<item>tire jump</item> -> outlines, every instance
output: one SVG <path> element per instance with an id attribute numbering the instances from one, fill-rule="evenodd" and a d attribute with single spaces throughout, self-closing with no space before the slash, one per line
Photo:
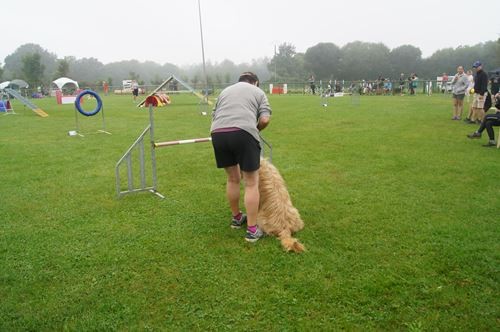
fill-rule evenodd
<path id="1" fill-rule="evenodd" d="M 112 134 L 106 130 L 105 125 L 104 115 L 103 104 L 101 97 L 95 92 L 91 90 L 84 90 L 77 95 L 74 103 L 75 107 L 75 124 L 76 130 L 68 132 L 69 136 L 75 136 L 77 135 L 83 137 L 85 136 L 80 132 L 80 127 L 78 119 L 78 113 L 86 117 L 92 117 L 100 112 L 102 116 L 102 129 L 97 130 L 98 133 L 104 133 L 110 135 Z M 85 95 L 92 96 L 96 101 L 96 106 L 93 110 L 87 111 L 83 108 L 81 104 L 82 100 Z"/>
<path id="2" fill-rule="evenodd" d="M 100 112 L 102 108 L 102 104 L 103 106 L 102 100 L 99 95 L 95 92 L 91 90 L 84 90 L 78 94 L 75 100 L 75 106 L 79 113 L 80 113 L 85 116 L 93 116 Z M 96 100 L 97 104 L 95 109 L 93 110 L 88 112 L 84 110 L 81 106 L 81 100 L 84 95 L 89 95 L 93 96 Z"/>

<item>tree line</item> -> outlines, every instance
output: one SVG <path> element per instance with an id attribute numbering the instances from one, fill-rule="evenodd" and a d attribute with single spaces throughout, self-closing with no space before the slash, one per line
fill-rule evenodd
<path id="1" fill-rule="evenodd" d="M 305 53 L 298 53 L 292 44 L 284 43 L 280 45 L 275 55 L 271 60 L 268 67 L 272 74 L 272 81 L 284 81 L 302 80 L 312 74 L 318 79 L 328 80 L 332 79 L 353 81 L 354 80 L 373 80 L 379 77 L 397 79 L 402 72 L 407 76 L 411 73 L 416 73 L 420 78 L 429 79 L 435 79 L 443 73 L 455 73 L 457 66 L 462 65 L 466 69 L 471 67 L 474 61 L 481 60 L 489 71 L 500 66 L 500 38 L 496 41 L 490 41 L 471 46 L 460 46 L 456 48 L 446 48 L 437 51 L 427 58 L 422 58 L 422 53 L 420 49 L 411 45 L 402 45 L 391 50 L 385 44 L 355 41 L 347 44 L 341 48 L 333 43 L 320 43 L 307 49 Z"/>
<path id="2" fill-rule="evenodd" d="M 437 51 L 427 58 L 423 58 L 420 48 L 410 45 L 404 45 L 391 49 L 382 43 L 374 43 L 357 41 L 349 43 L 341 47 L 329 42 L 319 43 L 307 49 L 305 53 L 297 52 L 294 44 L 286 43 L 279 45 L 273 57 L 254 60 L 250 63 L 236 64 L 228 59 L 218 63 L 208 62 L 206 68 L 208 85 L 224 85 L 236 81 L 240 73 L 248 70 L 253 71 L 265 82 L 305 82 L 310 75 L 314 75 L 316 79 L 359 80 L 371 80 L 381 77 L 397 79 L 401 73 L 417 73 L 420 78 L 434 79 L 443 72 L 454 73 L 457 66 L 462 65 L 468 68 L 476 60 L 481 60 L 489 71 L 500 66 L 500 38 L 496 41 L 489 41 L 471 46 L 461 46 L 454 48 L 445 48 Z M 121 61 L 104 64 L 95 58 L 77 58 L 71 55 L 61 58 L 36 44 L 24 44 L 4 59 L 6 63 L 0 66 L 0 80 L 24 79 L 32 86 L 49 86 L 54 79 L 61 77 L 69 77 L 79 82 L 82 87 L 91 87 L 100 86 L 104 80 L 112 86 L 120 86 L 123 79 L 135 79 L 142 85 L 158 85 L 169 76 L 173 74 L 196 86 L 201 85 L 204 80 L 202 64 L 182 67 L 170 63 L 160 64 L 151 61 L 141 62 L 134 60 Z"/>

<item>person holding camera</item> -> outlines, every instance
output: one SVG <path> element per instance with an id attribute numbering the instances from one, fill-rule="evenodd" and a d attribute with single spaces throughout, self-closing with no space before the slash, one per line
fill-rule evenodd
<path id="1" fill-rule="evenodd" d="M 496 112 L 492 114 L 487 114 L 484 118 L 478 130 L 471 134 L 466 136 L 471 139 L 481 138 L 482 132 L 486 129 L 487 133 L 489 137 L 489 140 L 487 144 L 483 145 L 485 147 L 491 147 L 496 145 L 495 140 L 493 126 L 500 126 L 500 93 L 498 93 L 494 96 Z"/>

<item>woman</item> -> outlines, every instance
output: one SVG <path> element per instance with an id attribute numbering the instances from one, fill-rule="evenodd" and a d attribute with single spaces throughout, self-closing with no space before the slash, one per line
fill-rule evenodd
<path id="1" fill-rule="evenodd" d="M 457 69 L 457 73 L 454 77 L 452 81 L 452 91 L 453 105 L 454 107 L 452 120 L 460 120 L 463 112 L 463 104 L 466 92 L 469 85 L 469 81 L 467 77 L 464 73 L 464 69 L 461 65 Z"/>

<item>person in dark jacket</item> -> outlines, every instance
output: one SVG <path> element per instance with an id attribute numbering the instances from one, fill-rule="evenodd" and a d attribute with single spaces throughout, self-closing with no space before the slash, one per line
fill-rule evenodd
<path id="1" fill-rule="evenodd" d="M 471 120 L 475 121 L 479 124 L 483 119 L 485 115 L 484 106 L 485 100 L 487 96 L 488 76 L 483 70 L 483 64 L 479 61 L 477 61 L 472 65 L 476 72 L 474 83 L 474 98 L 472 104 L 472 113 Z"/>
<path id="2" fill-rule="evenodd" d="M 486 147 L 500 146 L 500 143 L 495 143 L 495 136 L 494 131 L 492 127 L 495 126 L 500 126 L 500 93 L 498 93 L 494 96 L 496 112 L 494 114 L 490 114 L 486 115 L 481 123 L 481 125 L 478 130 L 466 136 L 472 139 L 481 138 L 482 132 L 486 129 L 488 136 L 489 140 L 487 144 L 482 145 Z"/>

